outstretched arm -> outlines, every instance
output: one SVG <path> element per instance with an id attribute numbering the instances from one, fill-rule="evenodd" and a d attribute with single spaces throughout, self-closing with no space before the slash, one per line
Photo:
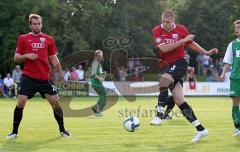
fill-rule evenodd
<path id="1" fill-rule="evenodd" d="M 207 55 L 218 54 L 218 49 L 214 48 L 208 51 L 207 51 L 195 42 L 193 42 L 193 43 L 188 45 L 188 47 L 189 47 L 193 50 L 201 54 Z"/>

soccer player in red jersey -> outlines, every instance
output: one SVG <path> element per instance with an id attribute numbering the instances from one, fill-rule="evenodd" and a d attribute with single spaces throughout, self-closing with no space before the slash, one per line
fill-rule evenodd
<path id="1" fill-rule="evenodd" d="M 198 131 L 191 141 L 195 142 L 200 140 L 200 139 L 208 134 L 208 132 L 197 119 L 192 109 L 184 99 L 183 90 L 183 83 L 182 79 L 186 74 L 188 67 L 188 63 L 185 58 L 184 46 L 188 46 L 195 51 L 206 55 L 210 55 L 218 52 L 217 48 L 210 49 L 212 50 L 207 51 L 200 46 L 195 42 L 193 41 L 194 35 L 190 35 L 186 27 L 174 23 L 175 19 L 174 11 L 170 10 L 165 10 L 162 15 L 162 24 L 153 28 L 152 32 L 154 39 L 155 44 L 158 48 L 160 56 L 160 58 L 164 63 L 168 65 L 160 79 L 160 91 L 158 105 L 157 110 L 157 114 L 151 122 L 152 125 L 161 125 L 162 121 L 159 116 L 159 112 L 160 114 L 162 109 L 161 104 L 167 101 L 168 95 L 167 93 L 169 88 L 173 96 L 174 101 L 188 121 L 194 125 Z"/>
<path id="2" fill-rule="evenodd" d="M 57 92 L 55 87 L 49 83 L 50 77 L 50 64 L 57 69 L 59 75 L 59 79 L 62 80 L 63 78 L 62 69 L 59 61 L 57 55 L 57 49 L 54 40 L 51 36 L 41 33 L 42 25 L 42 17 L 36 14 L 30 14 L 29 17 L 29 24 L 32 32 L 19 36 L 17 43 L 16 51 L 14 57 L 14 62 L 23 62 L 24 66 L 23 73 L 20 85 L 20 89 L 18 95 L 18 101 L 14 112 L 13 129 L 11 133 L 7 135 L 7 138 L 13 138 L 17 137 L 19 125 L 22 119 L 23 110 L 25 106 L 27 100 L 33 97 L 38 91 L 44 99 L 45 97 L 53 108 L 54 116 L 59 126 L 60 134 L 64 137 L 69 137 L 71 136 L 69 132 L 65 130 L 64 125 L 63 116 L 63 112 L 60 106 L 58 99 Z"/>

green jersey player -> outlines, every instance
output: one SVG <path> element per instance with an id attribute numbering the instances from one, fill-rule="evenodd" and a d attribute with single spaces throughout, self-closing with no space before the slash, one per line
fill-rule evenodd
<path id="1" fill-rule="evenodd" d="M 105 78 L 106 74 L 106 72 L 103 72 L 102 68 L 102 64 L 101 63 L 103 59 L 103 55 L 102 51 L 98 50 L 96 50 L 94 56 L 94 61 L 92 63 L 91 70 L 91 74 L 90 81 L 91 79 L 91 84 L 93 88 L 99 96 L 99 98 L 96 105 L 92 107 L 93 112 L 94 110 L 95 116 L 102 116 L 102 112 L 107 100 L 107 94 L 105 89 L 102 83 L 102 82 Z"/>
<path id="2" fill-rule="evenodd" d="M 236 130 L 235 131 L 234 136 L 240 136 L 240 106 L 239 108 L 240 102 L 240 20 L 238 20 L 234 22 L 235 29 L 235 33 L 237 37 L 238 38 L 234 40 L 228 45 L 223 62 L 225 63 L 223 69 L 223 71 L 220 77 L 220 80 L 224 80 L 227 72 L 230 68 L 230 65 L 232 68 L 230 78 L 230 96 L 232 99 L 232 104 L 233 102 L 232 109 L 232 117 L 234 125 Z"/>

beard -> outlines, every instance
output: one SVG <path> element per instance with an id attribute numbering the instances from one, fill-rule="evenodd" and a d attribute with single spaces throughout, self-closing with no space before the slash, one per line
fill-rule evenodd
<path id="1" fill-rule="evenodd" d="M 38 30 L 31 29 L 33 30 L 31 31 L 35 34 L 38 34 L 42 31 L 40 29 Z"/>

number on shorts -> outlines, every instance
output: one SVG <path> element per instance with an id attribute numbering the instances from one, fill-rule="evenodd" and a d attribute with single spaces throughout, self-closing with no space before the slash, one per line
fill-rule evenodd
<path id="1" fill-rule="evenodd" d="M 58 89 L 53 85 L 52 84 L 52 88 L 54 92 Z"/>
<path id="2" fill-rule="evenodd" d="M 173 65 L 170 69 L 172 70 L 170 71 L 174 71 L 176 67 L 176 65 Z"/>

